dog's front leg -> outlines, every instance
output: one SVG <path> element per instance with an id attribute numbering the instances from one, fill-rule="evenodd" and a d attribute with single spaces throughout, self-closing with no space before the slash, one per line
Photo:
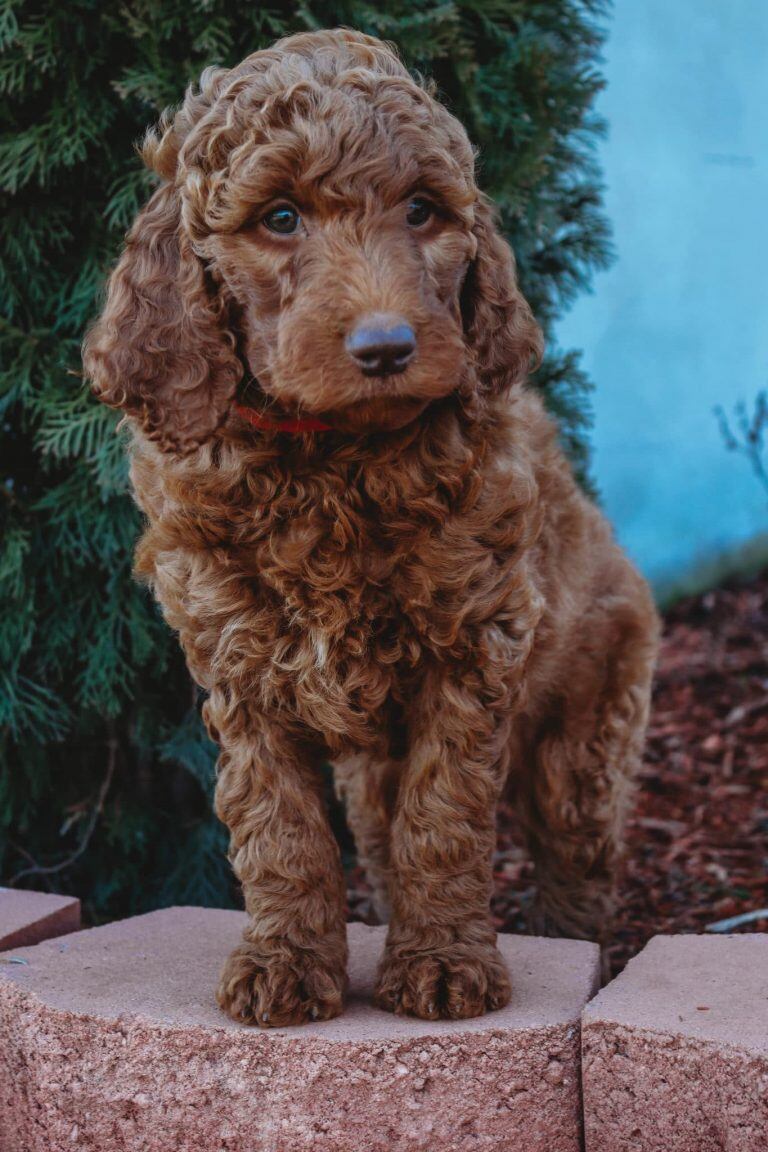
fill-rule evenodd
<path id="1" fill-rule="evenodd" d="M 250 920 L 242 941 L 225 963 L 217 994 L 219 1005 L 238 1021 L 273 1027 L 333 1017 L 342 1011 L 347 959 L 343 876 L 338 849 L 328 822 L 318 769 L 319 750 L 286 726 L 253 714 L 247 704 L 227 705 L 214 692 L 206 707 L 206 719 L 221 748 L 215 810 L 230 831 L 230 859 L 241 883 Z"/>
<path id="2" fill-rule="evenodd" d="M 509 724 L 471 681 L 447 672 L 424 690 L 413 718 L 414 736 L 398 794 L 391 839 L 391 921 L 376 990 L 377 1004 L 387 1009 L 428 1019 L 472 1017 L 505 1004 L 510 999 L 510 982 L 504 962 L 498 950 L 489 912 L 496 809 L 505 763 Z"/>

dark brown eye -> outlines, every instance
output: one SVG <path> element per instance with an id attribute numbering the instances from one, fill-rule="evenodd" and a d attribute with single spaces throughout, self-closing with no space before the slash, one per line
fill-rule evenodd
<path id="1" fill-rule="evenodd" d="M 290 235 L 296 232 L 300 224 L 300 217 L 296 209 L 289 205 L 285 204 L 274 208 L 263 217 L 263 222 L 270 231 L 282 235 Z"/>
<path id="2" fill-rule="evenodd" d="M 407 204 L 406 218 L 409 225 L 415 228 L 420 227 L 429 221 L 434 213 L 434 207 L 428 200 L 422 197 L 415 197 Z"/>

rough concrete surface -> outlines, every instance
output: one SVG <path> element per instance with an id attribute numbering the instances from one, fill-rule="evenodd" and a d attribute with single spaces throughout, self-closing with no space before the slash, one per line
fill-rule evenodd
<path id="1" fill-rule="evenodd" d="M 581 942 L 508 937 L 499 940 L 513 978 L 514 998 L 507 1008 L 473 1021 L 431 1023 L 388 1015 L 370 1005 L 375 969 L 385 930 L 350 925 L 350 997 L 344 1016 L 334 1021 L 262 1032 L 229 1020 L 217 1008 L 212 995 L 222 961 L 241 935 L 242 914 L 180 907 L 109 925 L 17 953 L 26 964 L 0 965 L 0 1148 L 5 1152 L 135 1152 L 464 1152 L 577 1152 L 580 1146 L 579 1014 L 597 984 L 598 948 Z"/>
<path id="2" fill-rule="evenodd" d="M 582 1031 L 586 1152 L 764 1152 L 768 1147 L 768 935 L 655 937 L 616 980 L 603 989 L 584 1011 Z"/>
<path id="3" fill-rule="evenodd" d="M 21 946 L 35 945 L 41 941 L 76 931 L 80 928 L 80 901 L 72 897 L 17 889 L 0 888 L 0 952 Z"/>

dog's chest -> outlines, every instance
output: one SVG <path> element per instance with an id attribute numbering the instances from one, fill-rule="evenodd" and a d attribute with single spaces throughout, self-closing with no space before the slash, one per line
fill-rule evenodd
<path id="1" fill-rule="evenodd" d="M 277 609 L 277 648 L 289 643 L 304 675 L 295 681 L 298 699 L 309 683 L 309 694 L 314 698 L 317 680 L 325 696 L 371 711 L 421 664 L 430 639 L 427 618 L 431 604 L 431 589 L 414 556 L 403 555 L 397 545 L 382 539 L 381 533 L 356 530 L 348 535 L 329 519 L 320 531 L 294 521 L 288 534 L 276 533 L 269 541 L 269 557 L 260 565 L 259 582 L 263 592 Z M 296 539 L 305 536 L 306 548 L 296 546 Z"/>
<path id="2" fill-rule="evenodd" d="M 422 468 L 401 460 L 396 474 L 373 468 L 291 472 L 281 465 L 243 470 L 241 483 L 228 489 L 225 498 L 205 473 L 183 503 L 176 492 L 162 505 L 147 504 L 152 526 L 142 544 L 144 570 L 152 572 L 155 588 L 172 625 L 178 629 L 194 676 L 205 686 L 215 681 L 233 683 L 262 709 L 297 718 L 324 735 L 333 748 L 371 746 L 417 706 L 426 676 L 439 664 L 460 670 L 515 655 L 526 599 L 510 549 L 519 536 L 516 511 L 467 466 L 455 480 L 444 466 L 438 486 L 431 457 Z M 207 480 L 211 490 L 206 500 L 199 495 Z M 514 604 L 514 620 L 504 605 Z"/>
<path id="3" fill-rule="evenodd" d="M 422 507 L 421 517 L 405 500 L 382 507 L 368 505 L 354 488 L 343 490 L 333 498 L 284 516 L 272 515 L 271 531 L 258 543 L 257 572 L 261 661 L 260 680 L 266 704 L 289 708 L 313 727 L 352 745 L 369 745 L 388 724 L 393 711 L 408 705 L 417 693 L 425 668 L 431 660 L 449 658 L 456 642 L 469 587 L 488 550 L 464 537 L 459 518 Z"/>

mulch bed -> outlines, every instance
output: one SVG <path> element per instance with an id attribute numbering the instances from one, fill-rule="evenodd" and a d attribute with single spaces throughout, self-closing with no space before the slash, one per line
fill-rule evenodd
<path id="1" fill-rule="evenodd" d="M 714 922 L 768 906 L 768 573 L 752 581 L 733 584 L 680 602 L 667 612 L 646 754 L 627 838 L 627 856 L 614 942 L 609 951 L 614 974 L 655 934 L 700 932 Z M 514 813 L 501 810 L 493 916 L 499 932 L 525 932 L 525 911 L 533 893 L 533 871 L 516 834 Z M 368 918 L 369 904 L 365 884 L 358 868 L 351 875 L 350 911 L 353 918 Z M 768 931 L 767 918 L 738 927 L 736 931 Z"/>

